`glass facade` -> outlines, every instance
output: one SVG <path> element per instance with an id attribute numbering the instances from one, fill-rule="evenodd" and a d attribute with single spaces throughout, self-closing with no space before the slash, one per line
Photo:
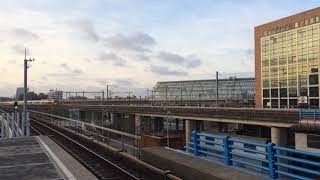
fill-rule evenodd
<path id="1" fill-rule="evenodd" d="M 281 27 L 269 36 L 267 31 L 266 36 L 261 38 L 261 74 L 263 106 L 275 108 L 282 107 L 297 107 L 299 97 L 302 96 L 307 97 L 309 107 L 319 107 L 319 48 L 320 50 L 319 41 L 319 27 L 320 29 L 319 17 L 315 17 L 297 23 L 286 31 L 281 33 Z"/>
<path id="2" fill-rule="evenodd" d="M 161 82 L 157 82 L 153 89 L 153 96 L 155 100 L 172 100 L 176 101 L 183 100 L 216 100 L 217 94 L 216 90 L 217 86 L 216 80 L 196 80 L 194 81 L 181 81 Z M 255 78 L 239 78 L 231 77 L 227 79 L 218 79 L 218 100 L 235 100 L 243 102 L 254 101 L 255 95 Z"/>

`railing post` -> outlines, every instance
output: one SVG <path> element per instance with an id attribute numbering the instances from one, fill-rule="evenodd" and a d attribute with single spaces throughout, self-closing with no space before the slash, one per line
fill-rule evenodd
<path id="1" fill-rule="evenodd" d="M 268 161 L 269 169 L 269 177 L 273 179 L 277 179 L 278 178 L 278 174 L 276 173 L 277 167 L 275 164 L 276 162 L 276 156 L 275 158 L 276 150 L 274 148 L 275 145 L 271 142 L 267 144 Z"/>
<path id="2" fill-rule="evenodd" d="M 25 118 L 24 113 L 26 112 L 22 112 L 22 117 L 21 126 L 22 130 L 21 128 L 22 134 L 22 136 L 25 136 Z"/>
<path id="3" fill-rule="evenodd" d="M 314 112 L 313 117 L 315 121 L 316 119 L 316 109 L 314 109 Z"/>
<path id="4" fill-rule="evenodd" d="M 199 141 L 197 139 L 197 135 L 198 137 L 196 130 L 192 131 L 192 134 L 194 146 L 194 154 L 195 156 L 199 156 L 199 143 L 198 145 Z"/>
<path id="5" fill-rule="evenodd" d="M 4 114 L 2 114 L 4 113 L 0 114 L 1 130 L 1 139 L 4 139 L 5 133 L 4 119 Z"/>
<path id="6" fill-rule="evenodd" d="M 224 161 L 225 165 L 229 166 L 232 165 L 232 159 L 231 161 L 232 156 L 231 155 L 230 140 L 229 141 L 230 137 L 229 136 L 225 136 L 227 137 L 224 137 L 223 141 L 224 147 Z"/>
<path id="7" fill-rule="evenodd" d="M 30 136 L 30 116 L 28 111 L 27 113 L 26 126 L 26 136 Z"/>
<path id="8" fill-rule="evenodd" d="M 301 121 L 303 117 L 302 116 L 302 109 L 299 109 L 299 117 Z"/>

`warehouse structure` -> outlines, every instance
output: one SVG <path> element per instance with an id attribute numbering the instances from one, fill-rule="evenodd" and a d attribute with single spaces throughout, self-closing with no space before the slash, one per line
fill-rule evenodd
<path id="1" fill-rule="evenodd" d="M 219 79 L 218 81 L 214 79 L 204 80 L 175 81 L 159 82 L 154 86 L 152 96 L 154 100 L 169 101 L 206 101 L 219 102 L 220 105 L 223 105 L 235 103 L 240 103 L 248 105 L 253 105 L 255 98 L 255 78 L 241 78 L 232 77 L 225 79 Z"/>

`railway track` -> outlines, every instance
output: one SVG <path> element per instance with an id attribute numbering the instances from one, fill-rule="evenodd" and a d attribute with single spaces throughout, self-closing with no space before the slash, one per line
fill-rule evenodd
<path id="1" fill-rule="evenodd" d="M 141 167 L 134 163 L 122 158 L 115 155 L 109 152 L 105 149 L 94 144 L 93 143 L 83 139 L 70 132 L 53 126 L 49 124 L 35 119 L 31 119 L 32 132 L 48 136 L 63 148 L 80 162 L 92 172 L 98 179 L 123 180 L 154 179 L 163 179 L 163 177 L 153 176 L 153 173 L 147 171 Z"/>

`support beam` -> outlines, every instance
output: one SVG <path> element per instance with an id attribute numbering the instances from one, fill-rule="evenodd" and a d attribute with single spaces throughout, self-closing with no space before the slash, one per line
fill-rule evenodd
<path id="1" fill-rule="evenodd" d="M 139 115 L 135 115 L 135 134 L 137 135 L 141 135 L 142 133 L 141 128 L 141 126 L 142 122 L 141 124 L 142 119 L 141 121 L 142 117 Z"/>
<path id="2" fill-rule="evenodd" d="M 185 132 L 186 146 L 190 140 L 191 134 L 193 130 L 196 130 L 196 122 L 193 120 L 185 120 Z"/>
<path id="3" fill-rule="evenodd" d="M 271 142 L 278 146 L 281 146 L 286 147 L 288 143 L 288 129 L 286 128 L 271 127 Z"/>

